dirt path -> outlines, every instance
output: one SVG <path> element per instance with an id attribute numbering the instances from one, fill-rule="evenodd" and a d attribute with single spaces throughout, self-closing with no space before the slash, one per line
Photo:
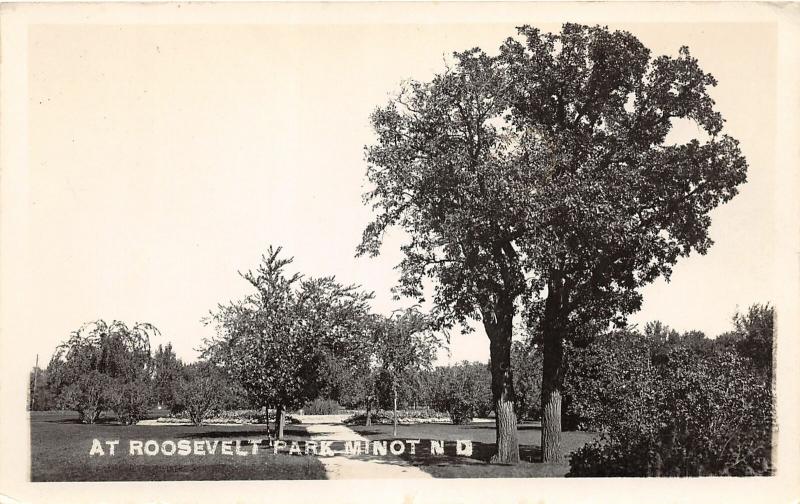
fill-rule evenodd
<path id="1" fill-rule="evenodd" d="M 318 458 L 325 467 L 328 479 L 384 479 L 407 478 L 433 478 L 429 474 L 396 457 L 375 457 L 367 460 L 337 453 L 335 456 Z M 311 436 L 311 440 L 367 441 L 367 439 L 341 423 L 348 415 L 310 415 L 296 417 Z"/>

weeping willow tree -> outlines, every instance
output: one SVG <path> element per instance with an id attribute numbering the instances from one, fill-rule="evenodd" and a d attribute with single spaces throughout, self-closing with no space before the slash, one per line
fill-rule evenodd
<path id="1" fill-rule="evenodd" d="M 125 423 L 133 423 L 143 414 L 151 399 L 149 384 L 152 372 L 152 360 L 150 350 L 150 338 L 160 335 L 159 330 L 149 323 L 136 323 L 130 328 L 123 322 L 98 320 L 84 325 L 70 334 L 69 338 L 58 346 L 48 366 L 49 387 L 55 392 L 56 399 L 62 408 L 77 411 L 83 423 L 95 423 L 105 409 L 114 409 L 119 420 Z"/>

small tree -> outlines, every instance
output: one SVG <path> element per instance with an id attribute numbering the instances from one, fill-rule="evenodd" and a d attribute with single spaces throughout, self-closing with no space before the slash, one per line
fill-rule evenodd
<path id="1" fill-rule="evenodd" d="M 464 361 L 452 366 L 436 368 L 436 383 L 434 387 L 433 407 L 439 411 L 446 411 L 454 424 L 470 423 L 475 416 L 487 416 L 492 407 L 491 391 L 489 385 L 489 367 L 484 363 Z"/>
<path id="2" fill-rule="evenodd" d="M 29 380 L 29 409 L 37 411 L 51 410 L 55 405 L 53 395 L 50 390 L 48 383 L 48 375 L 47 371 L 36 366 L 31 370 Z"/>
<path id="3" fill-rule="evenodd" d="M 210 363 L 202 361 L 185 366 L 177 388 L 176 399 L 186 412 L 194 425 L 199 426 L 210 413 L 220 408 L 224 404 L 225 388 L 225 381 L 219 370 Z"/>
<path id="4" fill-rule="evenodd" d="M 286 411 L 300 407 L 308 400 L 317 396 L 321 386 L 320 372 L 328 352 L 336 354 L 346 351 L 348 337 L 359 330 L 367 312 L 367 301 L 372 297 L 355 286 L 342 286 L 332 277 L 302 279 L 299 274 L 287 275 L 285 269 L 294 259 L 280 257 L 281 248 L 270 247 L 257 269 L 240 275 L 256 290 L 242 300 L 221 306 L 207 321 L 217 326 L 217 337 L 205 343 L 204 355 L 235 378 L 248 393 L 253 403 L 262 405 L 268 410 L 271 405 L 276 407 L 277 437 L 282 439 Z"/>
<path id="5" fill-rule="evenodd" d="M 351 370 L 348 374 L 347 386 L 344 390 L 343 397 L 343 404 L 347 404 L 355 407 L 363 407 L 365 410 L 365 425 L 372 425 L 372 415 L 373 411 L 378 405 L 378 371 L 371 366 L 369 360 L 369 354 L 366 354 L 366 358 L 358 359 Z"/>
<path id="6" fill-rule="evenodd" d="M 119 422 L 126 425 L 133 425 L 143 418 L 153 403 L 151 385 L 146 377 L 139 377 L 133 380 L 129 381 L 124 378 L 117 377 L 110 381 L 106 393 L 107 406 L 114 412 Z"/>
<path id="7" fill-rule="evenodd" d="M 173 409 L 175 405 L 177 388 L 180 378 L 181 369 L 183 365 L 174 352 L 171 343 L 167 343 L 165 346 L 159 345 L 154 354 L 153 361 L 154 376 L 153 377 L 153 397 L 158 405 Z"/>
<path id="8" fill-rule="evenodd" d="M 79 415 L 79 420 L 83 423 L 92 424 L 99 420 L 103 411 L 107 406 L 107 399 L 110 381 L 108 376 L 96 370 L 89 369 L 79 374 L 73 375 L 67 380 L 62 381 L 58 378 L 54 378 L 55 387 L 58 391 L 57 398 L 57 403 L 61 409 L 68 409 L 76 411 Z"/>
<path id="9" fill-rule="evenodd" d="M 412 307 L 402 311 L 394 311 L 391 316 L 379 319 L 375 328 L 375 343 L 376 361 L 383 374 L 388 380 L 391 387 L 393 399 L 393 436 L 397 436 L 397 408 L 398 388 L 401 381 L 414 371 L 423 368 L 429 369 L 435 357 L 435 351 L 441 342 L 432 330 L 431 320 L 416 308 Z"/>

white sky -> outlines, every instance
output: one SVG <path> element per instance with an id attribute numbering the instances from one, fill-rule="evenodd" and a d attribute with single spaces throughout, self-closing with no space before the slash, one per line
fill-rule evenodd
<path id="1" fill-rule="evenodd" d="M 372 138 L 367 116 L 408 78 L 424 79 L 442 68 L 443 55 L 477 45 L 493 53 L 504 37 L 514 34 L 513 25 L 449 25 L 257 26 L 100 26 L 38 25 L 29 30 L 29 167 L 28 176 L 29 288 L 36 296 L 34 332 L 21 358 L 46 363 L 56 345 L 84 322 L 98 318 L 153 322 L 164 333 L 160 343 L 171 341 L 180 357 L 191 361 L 202 338 L 210 334 L 199 321 L 218 303 L 243 295 L 247 285 L 235 273 L 255 266 L 269 244 L 283 245 L 299 271 L 311 275 L 335 274 L 341 282 L 360 284 L 376 293 L 375 310 L 383 312 L 407 304 L 390 301 L 402 236 L 392 236 L 377 259 L 354 258 L 354 251 L 371 211 L 361 203 L 365 170 L 362 148 Z M 775 106 L 775 36 L 769 25 L 729 24 L 624 24 L 656 54 L 675 54 L 684 43 L 720 83 L 712 93 L 727 122 L 726 131 L 738 139 L 750 165 L 749 180 L 735 199 L 713 213 L 712 238 L 717 242 L 707 255 L 680 261 L 669 284 L 659 281 L 644 289 L 644 308 L 630 320 L 641 323 L 657 318 L 679 330 L 700 329 L 712 336 L 727 329 L 735 309 L 772 299 L 776 278 L 774 241 L 779 228 L 773 217 Z M 488 341 L 481 330 L 468 336 L 452 335 L 451 360 L 488 358 Z"/>

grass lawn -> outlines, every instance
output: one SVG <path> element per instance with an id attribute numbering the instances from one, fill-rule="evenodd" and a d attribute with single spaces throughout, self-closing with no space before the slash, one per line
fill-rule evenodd
<path id="1" fill-rule="evenodd" d="M 214 441 L 267 438 L 264 426 L 125 426 L 106 423 L 91 425 L 80 424 L 75 413 L 31 412 L 31 481 L 96 481 L 175 480 L 251 480 L 284 479 L 325 479 L 324 467 L 315 456 L 303 456 L 275 455 L 264 441 L 257 454 L 251 455 L 251 445 L 241 445 L 248 455 L 221 455 L 219 444 L 215 456 L 203 455 L 128 455 L 129 440 L 167 440 Z M 302 427 L 287 424 L 286 437 L 288 441 L 305 439 L 309 436 Z M 100 439 L 106 452 L 105 456 L 89 455 L 93 438 Z M 114 456 L 110 456 L 104 441 L 120 439 Z"/>
<path id="2" fill-rule="evenodd" d="M 595 434 L 586 432 L 562 432 L 562 451 L 566 456 L 562 464 L 543 464 L 536 461 L 541 459 L 541 430 L 538 424 L 520 424 L 518 429 L 522 462 L 516 466 L 492 464 L 487 463 L 493 451 L 495 440 L 495 423 L 477 423 L 466 425 L 433 424 L 399 425 L 397 439 L 420 439 L 416 455 L 402 454 L 402 458 L 437 478 L 524 477 L 562 477 L 569 471 L 568 454 L 582 446 L 594 438 Z M 392 440 L 392 425 L 374 425 L 372 426 L 353 426 L 352 429 L 370 440 Z M 471 440 L 473 445 L 473 455 L 469 457 L 455 455 L 456 440 Z M 445 440 L 445 455 L 430 455 L 430 440 Z"/>
<path id="3" fill-rule="evenodd" d="M 325 479 L 325 468 L 316 456 L 275 455 L 265 441 L 261 443 L 257 454 L 252 454 L 252 445 L 244 442 L 240 445 L 247 455 L 221 454 L 221 441 L 266 438 L 266 428 L 254 425 L 197 427 L 172 425 L 144 426 L 125 426 L 108 423 L 85 425 L 78 422 L 76 414 L 68 412 L 31 412 L 31 481 L 119 481 Z M 398 426 L 398 439 L 421 439 L 414 455 L 406 452 L 399 457 L 435 477 L 445 478 L 516 477 L 561 477 L 569 471 L 567 458 L 563 464 L 550 465 L 534 462 L 540 458 L 541 431 L 538 424 L 520 424 L 519 432 L 522 463 L 514 466 L 487 463 L 494 447 L 495 436 L 494 423 L 478 423 L 469 425 L 423 424 Z M 187 454 L 129 455 L 130 440 L 143 441 L 188 440 L 192 445 L 196 442 L 210 449 L 216 442 L 216 455 Z M 370 440 L 392 440 L 392 425 L 353 426 L 351 428 Z M 564 432 L 562 440 L 562 452 L 568 454 L 593 438 L 595 434 L 582 432 Z M 285 433 L 287 442 L 308 440 L 310 434 L 300 425 L 287 425 Z M 473 454 L 469 457 L 455 455 L 456 440 L 472 440 Z M 445 455 L 430 455 L 431 440 L 444 440 Z M 90 454 L 93 439 L 99 439 L 106 454 L 102 456 Z M 120 440 L 112 457 L 108 452 L 107 440 Z M 398 457 L 390 454 L 381 458 L 380 462 L 392 464 Z M 373 455 L 360 455 L 363 460 L 373 459 Z"/>

